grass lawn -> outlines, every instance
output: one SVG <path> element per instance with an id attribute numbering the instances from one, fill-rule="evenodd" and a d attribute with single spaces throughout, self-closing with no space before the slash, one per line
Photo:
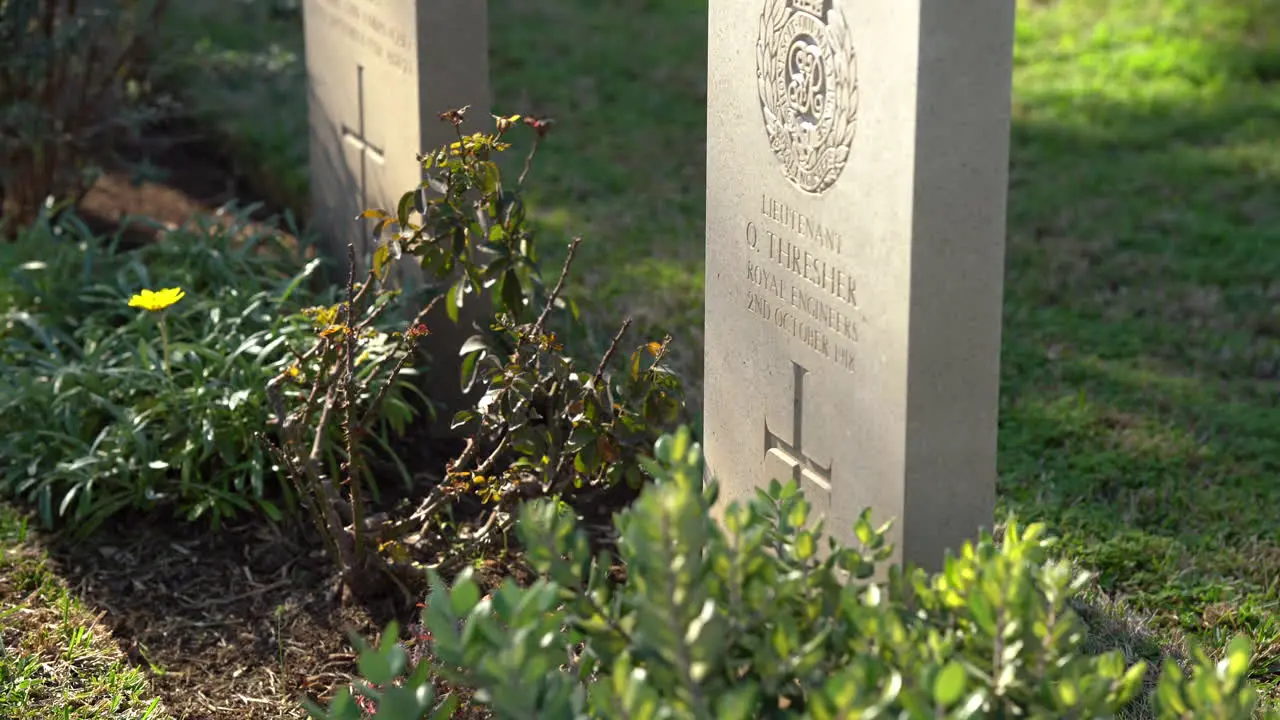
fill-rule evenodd
<path id="1" fill-rule="evenodd" d="M 101 625 L 94 609 L 85 607 L 66 586 L 43 552 L 28 542 L 26 518 L 0 503 L 0 717 L 30 720 L 110 718 L 114 720 L 160 720 L 170 717 L 149 690 L 146 673 L 130 664 Z"/>
<path id="2" fill-rule="evenodd" d="M 1193 635 L 1217 650 L 1237 631 L 1251 634 L 1258 652 L 1254 675 L 1272 705 L 1280 696 L 1280 0 L 1063 0 L 1021 2 L 1017 41 L 1000 447 L 1000 510 L 1047 523 L 1064 537 L 1067 554 L 1099 575 L 1099 587 L 1143 615 L 1166 642 Z M 597 0 L 490 1 L 496 111 L 547 113 L 560 121 L 530 180 L 548 246 L 579 233 L 585 237 L 573 291 L 590 301 L 588 344 L 601 345 L 623 314 L 633 315 L 644 336 L 670 332 L 696 401 L 701 365 L 706 6 L 696 0 L 602 3 Z M 234 3 L 192 0 L 176 4 L 171 31 L 194 62 L 178 69 L 186 102 L 225 137 L 233 155 L 266 196 L 296 207 L 306 196 L 306 120 L 299 16 L 283 2 Z"/>

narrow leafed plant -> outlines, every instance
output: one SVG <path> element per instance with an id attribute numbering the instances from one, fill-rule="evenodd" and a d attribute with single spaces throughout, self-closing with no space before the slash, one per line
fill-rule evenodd
<path id="1" fill-rule="evenodd" d="M 0 465 L 0 495 L 15 495 L 34 504 L 48 525 L 64 519 L 83 534 L 119 512 L 172 510 L 185 520 L 219 522 L 250 511 L 282 519 L 292 502 L 257 439 L 269 416 L 262 385 L 291 362 L 290 348 L 309 336 L 311 321 L 290 309 L 324 301 L 305 287 L 317 265 L 299 268 L 300 259 L 271 232 L 248 232 L 241 216 L 173 231 L 161 242 L 126 251 L 110 238 L 95 238 L 71 212 L 52 217 L 46 214 L 3 247 L 7 272 L 0 276 L 0 362 L 7 370 L 0 379 L 0 455 L 10 461 Z M 169 286 L 156 293 L 144 288 Z"/>

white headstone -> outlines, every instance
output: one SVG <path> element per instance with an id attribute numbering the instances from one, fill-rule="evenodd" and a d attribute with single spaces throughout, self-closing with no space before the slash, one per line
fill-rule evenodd
<path id="1" fill-rule="evenodd" d="M 935 569 L 945 554 L 993 523 L 1013 31 L 1015 0 L 711 0 L 708 89 L 705 442 L 708 472 L 722 483 L 722 502 L 747 498 L 771 479 L 797 479 L 833 534 L 853 545 L 852 523 L 865 506 L 878 524 L 893 517 L 897 558 Z"/>
<path id="2" fill-rule="evenodd" d="M 312 223 L 326 238 L 331 251 L 345 270 L 346 244 L 354 242 L 360 263 L 372 250 L 371 222 L 354 219 L 365 209 L 382 208 L 394 213 L 401 195 L 419 185 L 423 174 L 416 155 L 456 140 L 456 128 L 438 118 L 446 110 L 469 106 L 464 132 L 491 131 L 486 1 L 482 0 L 304 0 L 304 20 L 309 99 Z M 455 326 L 440 307 L 426 322 L 433 333 L 421 342 L 433 356 L 431 397 L 455 407 L 464 402 L 459 387 L 458 348 L 471 331 L 468 317 Z M 397 264 L 397 276 L 411 283 L 424 277 L 411 258 Z M 435 425 L 439 433 L 448 427 L 448 412 Z"/>

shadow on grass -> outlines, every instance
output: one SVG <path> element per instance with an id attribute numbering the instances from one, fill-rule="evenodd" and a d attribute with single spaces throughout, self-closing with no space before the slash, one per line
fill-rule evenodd
<path id="1" fill-rule="evenodd" d="M 1258 648 L 1257 675 L 1268 682 L 1280 657 L 1280 531 L 1274 512 L 1280 504 L 1280 171 L 1280 102 L 1260 92 L 1225 94 L 1214 102 L 1146 104 L 1142 108 L 1072 97 L 1076 115 L 1091 118 L 1086 131 L 1045 122 L 1017 122 L 1014 135 L 1000 445 L 1002 508 L 1047 523 L 1064 536 L 1070 557 L 1099 573 L 1100 586 L 1150 616 L 1156 629 L 1198 635 L 1217 648 L 1236 632 L 1248 632 Z"/>

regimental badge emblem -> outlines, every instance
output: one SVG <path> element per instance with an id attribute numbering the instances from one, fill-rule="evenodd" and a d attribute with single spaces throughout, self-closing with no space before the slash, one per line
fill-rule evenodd
<path id="1" fill-rule="evenodd" d="M 820 194 L 830 188 L 840 176 L 847 163 L 855 133 L 859 97 L 856 73 L 856 56 L 848 26 L 834 0 L 765 0 L 757 42 L 757 79 L 763 119 L 770 146 L 788 180 L 807 193 Z"/>

